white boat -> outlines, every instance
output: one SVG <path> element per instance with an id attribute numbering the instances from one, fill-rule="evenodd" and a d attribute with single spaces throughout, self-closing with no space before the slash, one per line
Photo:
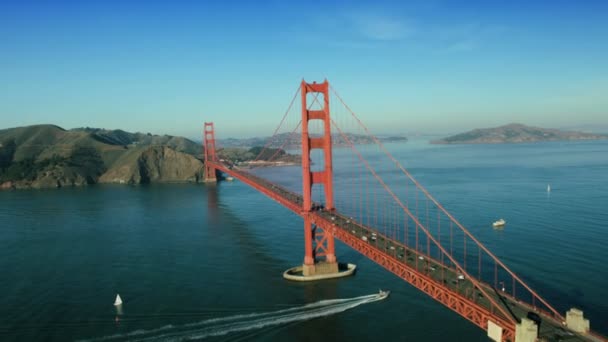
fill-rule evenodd
<path id="1" fill-rule="evenodd" d="M 235 178 L 228 176 L 230 177 L 226 177 L 226 181 L 233 181 L 234 179 Z"/>
<path id="2" fill-rule="evenodd" d="M 119 294 L 117 294 L 114 304 L 114 306 L 119 306 L 123 304 L 121 303 L 123 303 L 121 298 Z"/>
<path id="3" fill-rule="evenodd" d="M 549 183 L 547 186 L 547 192 L 551 192 L 551 188 Z"/>
<path id="4" fill-rule="evenodd" d="M 493 223 L 493 227 L 501 227 L 505 225 L 506 223 L 506 221 L 502 218 L 498 220 Z"/>
<path id="5" fill-rule="evenodd" d="M 385 299 L 386 298 L 390 295 L 390 291 L 386 290 L 388 291 L 384 291 L 380 289 L 379 290 L 379 295 L 381 299 Z"/>

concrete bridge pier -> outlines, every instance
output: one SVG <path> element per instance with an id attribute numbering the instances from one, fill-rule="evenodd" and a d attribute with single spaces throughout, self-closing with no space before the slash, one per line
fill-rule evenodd
<path id="1" fill-rule="evenodd" d="M 339 264 L 335 256 L 334 236 L 328 232 L 314 225 L 312 215 L 309 214 L 304 216 L 305 239 L 305 252 L 304 263 L 300 266 L 294 267 L 289 269 L 283 273 L 284 279 L 299 281 L 313 281 L 325 279 L 338 278 L 352 275 L 356 269 L 356 265 L 352 264 Z M 317 252 L 324 255 L 324 259 L 319 260 L 315 257 Z"/>
<path id="2" fill-rule="evenodd" d="M 570 329 L 578 333 L 587 334 L 590 330 L 590 323 L 589 319 L 584 318 L 582 309 L 571 308 L 566 314 L 566 326 Z"/>
<path id="3" fill-rule="evenodd" d="M 534 321 L 527 318 L 522 318 L 520 323 L 516 324 L 515 335 L 515 342 L 533 342 L 537 341 L 538 333 L 538 325 Z"/>

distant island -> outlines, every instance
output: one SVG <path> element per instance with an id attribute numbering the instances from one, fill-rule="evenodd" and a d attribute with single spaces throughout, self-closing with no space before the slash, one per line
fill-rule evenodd
<path id="1" fill-rule="evenodd" d="M 492 128 L 476 129 L 463 133 L 436 140 L 431 141 L 431 144 L 490 144 L 513 143 L 523 143 L 549 141 L 595 140 L 608 139 L 608 135 L 595 134 L 573 131 L 565 131 L 554 129 L 548 129 L 523 125 L 518 123 L 513 123 L 508 125 Z"/>
<path id="2" fill-rule="evenodd" d="M 227 148 L 237 147 L 248 148 L 259 146 L 266 146 L 274 148 L 299 148 L 301 145 L 301 135 L 298 133 L 281 133 L 271 137 L 259 137 L 239 139 L 234 138 L 222 139 L 217 140 L 218 145 Z M 349 133 L 344 133 L 344 136 L 340 134 L 332 134 L 332 145 L 338 147 L 344 147 L 349 145 L 346 139 L 355 145 L 370 144 L 374 143 L 374 139 L 367 135 Z M 391 136 L 382 136 L 376 137 L 382 142 L 408 142 L 408 137 L 397 135 Z"/>
<path id="3" fill-rule="evenodd" d="M 274 166 L 280 166 L 297 165 L 301 164 L 301 154 L 288 154 L 284 149 L 258 146 L 251 147 L 253 148 L 239 147 L 219 148 L 217 152 L 219 156 L 230 164 L 234 164 L 240 167 Z"/>
<path id="4" fill-rule="evenodd" d="M 69 130 L 53 125 L 35 125 L 0 130 L 0 189 L 43 188 L 53 188 L 101 183 L 136 184 L 163 182 L 202 182 L 203 166 L 203 153 L 201 145 L 183 137 L 145 133 L 132 133 L 121 130 L 111 130 L 96 128 L 78 128 Z M 299 161 L 300 157 L 289 154 L 279 149 L 267 149 L 260 155 L 262 147 L 257 146 L 249 149 L 221 149 L 217 151 L 219 157 L 246 164 L 258 157 L 257 163 L 282 165 Z"/>

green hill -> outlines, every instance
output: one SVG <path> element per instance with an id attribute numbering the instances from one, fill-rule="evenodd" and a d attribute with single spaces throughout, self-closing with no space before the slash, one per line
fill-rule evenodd
<path id="1" fill-rule="evenodd" d="M 91 128 L 67 130 L 54 125 L 34 125 L 0 130 L 0 183 L 3 188 L 52 187 L 91 184 L 102 182 L 129 183 L 199 181 L 202 170 L 202 163 L 199 159 L 201 152 L 200 145 L 185 138 L 166 135 L 162 136 L 140 133 L 131 133 L 120 130 L 110 130 Z"/>
<path id="2" fill-rule="evenodd" d="M 87 133 L 94 139 L 105 144 L 125 146 L 132 145 L 159 146 L 164 146 L 169 147 L 177 151 L 196 156 L 200 155 L 202 151 L 201 145 L 194 142 L 186 138 L 168 135 L 156 135 L 140 133 L 132 133 L 121 130 L 110 130 L 95 128 L 88 128 L 82 128 L 72 129 L 71 132 L 83 132 Z"/>

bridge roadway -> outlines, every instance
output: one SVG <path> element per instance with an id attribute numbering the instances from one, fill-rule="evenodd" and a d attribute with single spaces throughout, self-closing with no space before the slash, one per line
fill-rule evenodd
<path id="1" fill-rule="evenodd" d="M 237 168 L 231 168 L 223 164 L 210 162 L 214 167 L 263 193 L 301 216 L 308 214 L 313 215 L 314 224 L 331 233 L 338 239 L 424 292 L 486 331 L 489 319 L 503 328 L 503 340 L 513 341 L 515 336 L 515 323 L 532 311 L 540 315 L 542 320 L 539 333 L 539 341 L 606 341 L 601 337 L 591 333 L 582 335 L 566 329 L 562 321 L 563 317 L 554 317 L 512 297 L 504 292 L 485 283 L 478 282 L 484 289 L 504 310 L 498 311 L 470 279 L 464 277 L 453 267 L 447 265 L 384 235 L 378 231 L 337 212 L 320 209 L 305 214 L 302 210 L 303 196 Z M 512 317 L 504 317 L 506 311 Z"/>

